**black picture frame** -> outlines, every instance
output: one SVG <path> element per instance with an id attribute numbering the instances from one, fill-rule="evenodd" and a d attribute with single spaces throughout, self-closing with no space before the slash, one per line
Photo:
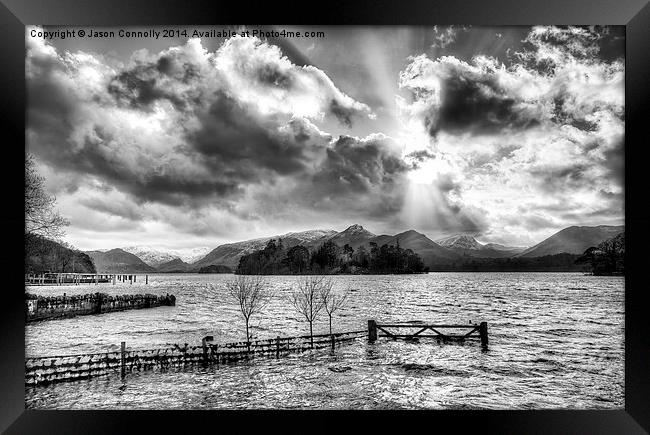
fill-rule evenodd
<path id="1" fill-rule="evenodd" d="M 272 428 L 307 432 L 332 429 L 331 425 L 339 425 L 338 416 L 325 415 L 321 412 L 250 412 L 236 413 L 217 411 L 55 411 L 24 410 L 24 294 L 18 290 L 25 284 L 20 279 L 21 257 L 17 255 L 23 248 L 24 211 L 19 180 L 24 178 L 22 164 L 25 129 L 25 24 L 67 25 L 119 25 L 198 24 L 232 23 L 418 25 L 470 24 L 475 25 L 605 24 L 626 26 L 626 84 L 625 215 L 627 238 L 625 314 L 625 409 L 618 411 L 564 411 L 560 410 L 502 411 L 346 412 L 346 417 L 361 418 L 365 432 L 393 425 L 406 429 L 413 424 L 423 424 L 425 429 L 438 430 L 443 426 L 453 428 L 454 432 L 468 430 L 492 433 L 606 433 L 629 434 L 650 432 L 650 376 L 647 371 L 650 361 L 650 334 L 646 330 L 646 287 L 643 277 L 644 262 L 650 245 L 650 214 L 643 208 L 648 196 L 645 179 L 647 137 L 642 130 L 648 118 L 649 76 L 650 6 L 647 0 L 574 0 L 516 1 L 445 0 L 439 1 L 335 0 L 320 4 L 301 2 L 251 2 L 146 0 L 91 1 L 63 0 L 44 2 L 36 0 L 0 0 L 1 81 L 5 163 L 1 172 L 5 180 L 2 199 L 6 205 L 0 215 L 8 244 L 0 253 L 6 275 L 0 319 L 3 345 L 0 360 L 0 431 L 13 434 L 42 433 L 123 433 L 140 426 L 148 432 L 181 431 L 188 434 L 198 430 L 197 425 L 221 431 L 226 422 L 244 421 L 258 425 L 257 431 Z"/>

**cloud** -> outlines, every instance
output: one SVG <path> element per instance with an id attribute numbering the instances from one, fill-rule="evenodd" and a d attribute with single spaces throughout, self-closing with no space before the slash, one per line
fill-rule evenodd
<path id="1" fill-rule="evenodd" d="M 282 56 L 278 48 L 255 39 L 238 37 L 227 41 L 214 53 L 208 53 L 197 40 L 189 40 L 186 45 L 151 54 L 144 50 L 135 53 L 127 66 L 112 69 L 94 55 L 79 52 L 60 55 L 43 40 L 28 38 L 27 68 L 29 105 L 28 122 L 29 146 L 50 164 L 72 172 L 81 171 L 109 180 L 144 201 L 160 201 L 174 204 L 212 196 L 222 198 L 241 194 L 242 184 L 261 183 L 275 176 L 304 171 L 318 154 L 325 155 L 329 139 L 320 134 L 317 141 L 307 139 L 309 118 L 319 119 L 329 115 L 349 126 L 355 117 L 369 115 L 369 108 L 340 92 L 323 72 L 313 67 L 297 67 Z"/>
<path id="2" fill-rule="evenodd" d="M 90 241 L 92 229 L 117 237 L 137 222 L 139 232 L 153 240 L 168 234 L 185 234 L 188 243 L 209 237 L 232 239 L 317 227 L 336 228 L 355 222 L 388 230 L 414 228 L 432 234 L 462 232 L 480 234 L 492 241 L 527 244 L 540 240 L 553 226 L 610 223 L 622 218 L 624 159 L 624 59 L 600 55 L 600 46 L 615 52 L 605 27 L 533 27 L 522 43 L 523 49 L 510 55 L 506 62 L 479 52 L 470 61 L 451 56 L 412 56 L 399 75 L 398 113 L 390 123 L 379 125 L 370 106 L 342 92 L 324 71 L 312 65 L 296 65 L 275 45 L 253 38 L 233 37 L 211 52 L 197 39 L 157 52 L 140 49 L 123 62 L 92 52 L 58 50 L 43 39 L 27 37 L 27 147 L 36 154 L 51 191 L 59 196 L 62 212 L 78 224 L 71 232 Z M 381 97 L 355 81 L 355 95 L 374 95 L 369 101 L 380 101 L 382 121 L 390 118 L 385 100 L 392 97 L 392 86 L 382 86 Z M 436 28 L 433 45 L 451 47 L 461 28 Z M 348 64 L 334 75 L 345 80 L 356 69 Z M 390 54 L 379 44 L 371 54 L 382 59 Z M 512 38 L 505 30 L 503 42 Z"/>
<path id="3" fill-rule="evenodd" d="M 166 222 L 195 235 L 223 234 L 240 223 L 280 219 L 285 210 L 275 210 L 278 203 L 288 209 L 314 206 L 313 197 L 323 198 L 314 207 L 327 215 L 338 213 L 342 208 L 372 215 L 380 205 L 385 212 L 385 201 L 397 201 L 407 167 L 401 160 L 399 147 L 386 136 L 374 134 L 362 139 L 346 135 L 337 139 L 320 129 L 316 124 L 330 119 L 350 128 L 359 117 L 373 117 L 369 107 L 342 93 L 324 72 L 312 66 L 296 66 L 275 47 L 254 38 L 235 37 L 225 41 L 215 52 L 208 52 L 196 38 L 185 44 L 155 53 L 137 50 L 126 63 L 111 62 L 92 52 L 60 53 L 42 39 L 27 38 L 28 115 L 27 144 L 50 173 L 68 174 L 79 185 L 87 186 L 84 199 L 75 189 L 58 192 L 66 196 L 65 206 L 73 207 L 73 202 L 94 214 L 103 213 L 127 221 Z M 120 193 L 120 199 L 101 197 L 104 184 Z M 55 191 L 65 187 L 57 176 L 50 185 Z"/>
<path id="4" fill-rule="evenodd" d="M 482 215 L 489 224 L 484 230 L 498 238 L 511 231 L 534 235 L 547 225 L 559 226 L 580 223 L 598 223 L 599 216 L 606 220 L 612 218 L 598 213 L 607 203 L 622 217 L 624 153 L 624 62 L 621 57 L 606 62 L 599 55 L 600 42 L 608 32 L 607 28 L 565 27 L 533 27 L 525 39 L 526 48 L 514 56 L 508 67 L 495 58 L 479 54 L 467 62 L 450 55 L 432 59 L 424 55 L 413 57 L 400 75 L 400 87 L 410 93 L 410 99 L 401 101 L 399 105 L 404 123 L 421 129 L 428 137 L 428 146 L 412 155 L 431 155 L 448 162 L 445 170 L 459 181 L 456 203 L 461 209 L 472 207 L 485 211 Z M 563 202 L 564 214 L 537 213 L 544 204 L 559 199 Z M 526 202 L 524 210 L 517 210 L 516 204 Z"/>
<path id="5" fill-rule="evenodd" d="M 431 46 L 435 48 L 445 48 L 449 45 L 455 42 L 458 32 L 467 30 L 467 28 L 463 26 L 434 26 L 434 41 Z"/>

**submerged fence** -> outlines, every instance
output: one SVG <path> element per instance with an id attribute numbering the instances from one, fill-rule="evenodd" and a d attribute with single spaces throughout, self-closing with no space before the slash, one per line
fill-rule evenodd
<path id="1" fill-rule="evenodd" d="M 213 336 L 207 336 L 203 338 L 201 345 L 189 346 L 186 342 L 183 346 L 177 345 L 158 349 L 126 350 L 125 342 L 121 342 L 121 350 L 99 353 L 25 358 L 25 382 L 28 386 L 83 379 L 117 373 L 123 376 L 128 372 L 170 368 L 201 364 L 206 365 L 227 363 L 249 358 L 256 355 L 263 355 L 279 357 L 284 354 L 306 350 L 330 347 L 334 349 L 337 344 L 348 342 L 367 337 L 371 344 L 379 337 L 397 339 L 418 340 L 422 338 L 433 338 L 443 342 L 453 341 L 460 342 L 470 339 L 480 339 L 481 344 L 486 350 L 488 343 L 488 335 L 487 322 L 461 325 L 437 324 L 428 324 L 417 322 L 379 324 L 370 318 L 367 330 L 350 331 L 331 334 L 307 335 L 292 337 L 279 337 L 247 342 L 243 341 L 219 344 L 213 342 Z M 461 331 L 460 335 L 442 331 L 449 330 Z M 390 330 L 399 329 L 401 333 Z M 414 332 L 407 331 L 415 328 Z"/>
<path id="2" fill-rule="evenodd" d="M 130 294 L 112 296 L 107 294 L 98 292 L 89 294 L 79 295 L 45 296 L 27 294 L 25 304 L 25 318 L 27 322 L 73 317 L 79 315 L 86 315 L 128 310 L 150 308 L 162 306 L 175 306 L 176 299 L 174 295 Z"/>
<path id="3" fill-rule="evenodd" d="M 352 341 L 367 335 L 367 331 L 361 330 L 313 336 L 313 348 L 310 335 L 291 337 L 279 337 L 263 340 L 235 342 L 222 344 L 212 343 L 207 336 L 199 346 L 175 345 L 166 348 L 142 350 L 126 350 L 124 341 L 120 351 L 86 354 L 26 358 L 25 369 L 25 384 L 31 386 L 66 381 L 78 380 L 118 373 L 122 375 L 128 372 L 170 368 L 201 364 L 216 364 L 227 363 L 249 358 L 255 355 L 266 355 L 278 357 L 283 354 L 311 349 L 330 347 L 334 348 L 336 344 Z"/>

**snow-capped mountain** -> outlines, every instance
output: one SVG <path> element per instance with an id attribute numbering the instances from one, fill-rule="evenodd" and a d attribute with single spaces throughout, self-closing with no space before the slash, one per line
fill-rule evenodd
<path id="1" fill-rule="evenodd" d="M 366 245 L 370 239 L 376 237 L 376 235 L 368 231 L 362 226 L 358 224 L 354 224 L 341 232 L 330 236 L 330 240 L 340 246 L 348 244 L 355 249 L 362 245 Z"/>
<path id="2" fill-rule="evenodd" d="M 198 247 L 194 248 L 179 249 L 172 251 L 177 254 L 180 259 L 187 263 L 192 263 L 204 257 L 208 253 L 213 249 L 209 247 Z"/>
<path id="3" fill-rule="evenodd" d="M 436 240 L 438 244 L 454 251 L 462 255 L 476 257 L 494 258 L 509 257 L 523 251 L 526 248 L 511 247 L 492 243 L 482 244 L 473 237 L 468 235 L 458 234 L 452 236 Z"/>
<path id="4" fill-rule="evenodd" d="M 436 240 L 439 245 L 449 248 L 456 249 L 462 249 L 479 250 L 485 247 L 477 241 L 471 236 L 458 234 L 452 236 Z"/>
<path id="5" fill-rule="evenodd" d="M 157 267 L 163 264 L 171 261 L 175 259 L 180 259 L 188 263 L 195 261 L 201 258 L 210 251 L 210 248 L 205 247 L 181 249 L 171 250 L 161 249 L 145 246 L 130 246 L 121 248 L 123 250 L 137 256 L 138 257 L 147 264 L 153 267 Z"/>

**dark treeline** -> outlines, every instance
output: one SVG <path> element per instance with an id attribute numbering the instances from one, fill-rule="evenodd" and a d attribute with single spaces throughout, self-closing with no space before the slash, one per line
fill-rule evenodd
<path id="1" fill-rule="evenodd" d="M 199 268 L 197 272 L 203 274 L 208 274 L 229 273 L 233 273 L 232 269 L 226 266 L 222 265 L 211 265 Z M 174 272 L 177 272 L 175 273 L 182 272 L 187 272 L 187 270 L 179 270 Z"/>
<path id="2" fill-rule="evenodd" d="M 581 264 L 577 264 L 576 261 L 580 256 L 574 254 L 562 253 L 559 254 L 528 258 L 517 257 L 511 258 L 486 258 L 466 257 L 446 263 L 442 263 L 431 267 L 431 271 L 490 272 L 573 272 L 586 271 L 585 266 Z"/>
<path id="3" fill-rule="evenodd" d="M 601 243 L 598 246 L 589 248 L 575 261 L 579 264 L 587 265 L 591 268 L 591 272 L 595 275 L 624 275 L 625 243 L 625 236 L 623 232 L 616 236 Z"/>
<path id="4" fill-rule="evenodd" d="M 41 236 L 32 234 L 25 235 L 25 273 L 34 273 L 38 274 L 46 272 L 63 273 L 63 272 L 92 273 L 96 273 L 96 268 L 91 258 L 86 254 L 62 243 L 53 241 Z"/>
<path id="5" fill-rule="evenodd" d="M 419 255 L 409 249 L 402 249 L 397 242 L 396 246 L 386 244 L 381 246 L 371 242 L 369 250 L 362 246 L 355 250 L 348 244 L 341 247 L 331 241 L 326 241 L 312 252 L 304 246 L 285 247 L 281 239 L 272 239 L 267 244 L 265 248 L 241 257 L 236 272 L 240 274 L 317 274 L 400 274 L 419 273 L 428 271 Z"/>

